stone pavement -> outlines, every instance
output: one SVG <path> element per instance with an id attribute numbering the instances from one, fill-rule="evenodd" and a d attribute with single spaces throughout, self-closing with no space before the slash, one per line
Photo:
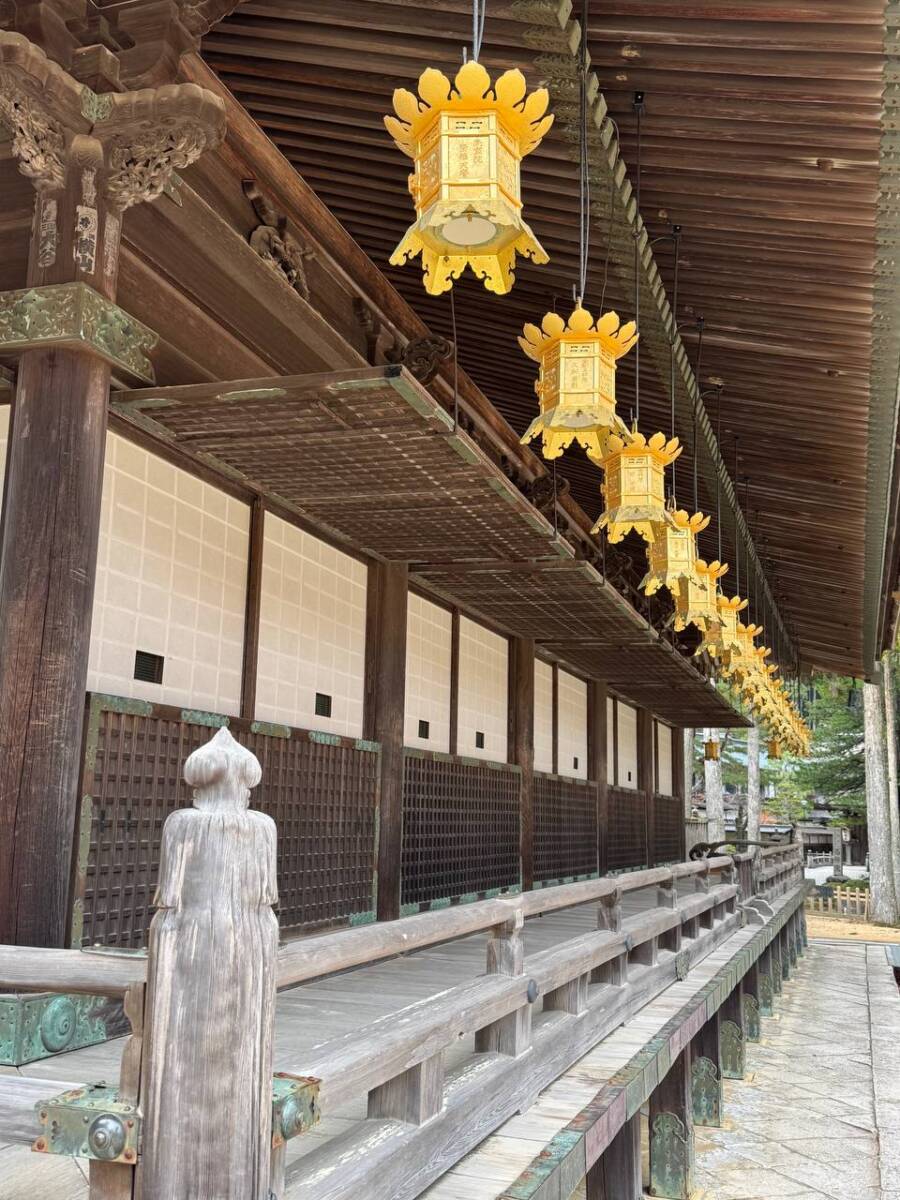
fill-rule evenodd
<path id="1" fill-rule="evenodd" d="M 725 1083 L 726 1128 L 696 1130 L 696 1183 L 702 1200 L 822 1200 L 900 1200 L 900 998 L 882 945 L 812 943 L 776 1004 L 776 1017 L 764 1018 L 762 1043 L 748 1045 L 748 1078 Z"/>

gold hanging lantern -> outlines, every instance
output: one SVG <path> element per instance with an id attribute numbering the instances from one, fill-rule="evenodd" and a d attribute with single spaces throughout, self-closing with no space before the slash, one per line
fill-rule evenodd
<path id="1" fill-rule="evenodd" d="M 732 657 L 741 649 L 737 631 L 738 621 L 738 613 L 747 607 L 749 602 L 736 595 L 730 598 L 718 593 L 716 601 L 717 605 L 718 619 L 703 647 L 719 660 L 725 674 L 730 675 Z"/>
<path id="2" fill-rule="evenodd" d="M 627 440 L 629 430 L 615 412 L 615 381 L 616 361 L 630 350 L 638 338 L 633 321 L 622 326 L 616 312 L 607 312 L 594 323 L 593 315 L 579 304 L 566 322 L 553 311 L 545 314 L 540 328 L 532 324 L 525 325 L 519 344 L 527 356 L 539 364 L 539 376 L 535 386 L 541 411 L 521 439 L 522 445 L 542 434 L 542 454 L 545 459 L 556 459 L 575 440 L 597 460 L 606 455 L 608 437 L 612 432 Z"/>
<path id="3" fill-rule="evenodd" d="M 664 469 L 677 459 L 682 449 L 677 438 L 668 439 L 659 431 L 648 440 L 640 433 L 630 434 L 628 442 L 617 434 L 609 435 L 607 453 L 599 462 L 605 473 L 604 491 L 607 508 L 592 528 L 593 533 L 606 529 L 610 542 L 617 543 L 631 530 L 636 530 L 648 543 L 653 540 L 655 528 L 665 521 L 666 515 Z"/>
<path id="4" fill-rule="evenodd" d="M 679 632 L 692 623 L 707 639 L 714 637 L 719 624 L 718 595 L 718 580 L 728 572 L 728 565 L 715 560 L 710 563 L 697 559 L 690 577 L 682 579 L 674 595 L 675 603 L 674 629 Z"/>
<path id="5" fill-rule="evenodd" d="M 544 264 L 549 258 L 521 216 L 520 160 L 538 145 L 554 120 L 546 111 L 550 96 L 543 88 L 528 94 L 525 77 L 520 70 L 507 70 L 492 84 L 488 72 L 475 60 L 462 65 L 452 84 L 442 72 L 429 67 L 418 79 L 418 97 L 406 89 L 396 89 L 392 98 L 396 116 L 385 116 L 385 125 L 400 149 L 415 161 L 415 169 L 408 182 L 418 216 L 389 259 L 393 265 L 400 265 L 421 254 L 426 292 L 437 295 L 449 289 L 468 264 L 490 291 L 505 294 L 511 290 L 517 253 Z"/>
<path id="6" fill-rule="evenodd" d="M 653 527 L 653 536 L 648 545 L 648 571 L 640 585 L 649 597 L 664 586 L 675 597 L 682 582 L 690 579 L 696 563 L 696 536 L 709 525 L 710 517 L 698 512 L 690 516 L 685 510 L 666 511 L 665 519 Z"/>
<path id="7" fill-rule="evenodd" d="M 711 739 L 704 742 L 704 757 L 706 761 L 719 761 L 720 757 L 720 741 Z"/>

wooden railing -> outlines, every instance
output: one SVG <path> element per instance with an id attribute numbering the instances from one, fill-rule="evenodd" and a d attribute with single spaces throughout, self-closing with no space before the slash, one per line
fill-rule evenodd
<path id="1" fill-rule="evenodd" d="M 0 989 L 34 989 L 122 996 L 133 1031 L 124 1044 L 118 1095 L 140 1125 L 140 1153 L 111 1135 L 123 1113 L 109 1104 L 104 1137 L 75 1151 L 90 1159 L 91 1200 L 127 1200 L 138 1172 L 143 1200 L 193 1195 L 226 1200 L 385 1198 L 413 1197 L 610 1032 L 749 921 L 762 924 L 768 904 L 803 881 L 799 847 L 772 847 L 759 855 L 725 856 L 599 878 L 335 932 L 278 947 L 275 916 L 275 825 L 267 815 L 247 810 L 250 790 L 260 779 L 259 763 L 223 729 L 188 759 L 184 775 L 193 789 L 194 807 L 177 811 L 165 823 L 157 900 L 147 957 L 92 951 L 0 947 Z M 276 990 L 481 931 L 488 933 L 486 973 L 307 1051 L 272 1083 Z M 32 1142 L 37 1150 L 52 1151 L 53 1098 L 74 1086 L 62 1081 L 0 1075 L 0 1142 Z M 526 957 L 522 930 L 528 918 L 590 903 L 596 905 L 596 929 Z M 366 1098 L 366 1118 L 286 1166 L 285 1141 L 356 1098 Z M 463 1064 L 448 1069 L 445 1052 L 472 1037 L 472 1052 Z M 628 897 L 640 892 L 649 902 L 637 912 Z"/>
<path id="2" fill-rule="evenodd" d="M 857 888 L 835 885 L 826 893 L 813 893 L 806 898 L 806 911 L 811 913 L 854 920 L 869 921 L 870 893 L 868 888 Z"/>

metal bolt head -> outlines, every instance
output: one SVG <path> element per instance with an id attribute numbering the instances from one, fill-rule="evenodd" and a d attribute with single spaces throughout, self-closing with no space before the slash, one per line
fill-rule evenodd
<path id="1" fill-rule="evenodd" d="M 539 989 L 535 980 L 531 979 L 528 984 L 526 996 L 529 1004 L 533 1004 L 537 1000 L 539 993 Z"/>
<path id="2" fill-rule="evenodd" d="M 99 1159 L 109 1161 L 119 1158 L 122 1154 L 127 1140 L 126 1132 L 122 1121 L 117 1117 L 111 1114 L 101 1114 L 91 1124 L 88 1134 L 88 1144 L 93 1155 Z"/>

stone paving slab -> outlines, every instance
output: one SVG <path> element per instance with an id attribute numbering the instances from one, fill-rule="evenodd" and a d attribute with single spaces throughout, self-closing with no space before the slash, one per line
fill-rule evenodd
<path id="1" fill-rule="evenodd" d="M 812 942 L 796 976 L 785 984 L 773 1018 L 764 1019 L 762 1042 L 748 1045 L 746 1080 L 725 1082 L 725 1129 L 696 1129 L 697 1195 L 713 1200 L 900 1200 L 900 997 L 882 946 L 853 944 L 838 945 Z"/>

